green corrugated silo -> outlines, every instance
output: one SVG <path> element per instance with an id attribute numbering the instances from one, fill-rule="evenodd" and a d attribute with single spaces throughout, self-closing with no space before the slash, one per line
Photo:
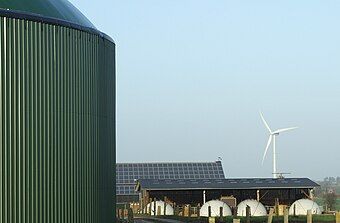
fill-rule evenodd
<path id="1" fill-rule="evenodd" d="M 114 222 L 115 210 L 114 206 L 115 142 L 115 44 L 110 38 L 96 29 L 72 4 L 65 0 L 0 0 L 0 175 L 0 223 L 88 223 Z"/>

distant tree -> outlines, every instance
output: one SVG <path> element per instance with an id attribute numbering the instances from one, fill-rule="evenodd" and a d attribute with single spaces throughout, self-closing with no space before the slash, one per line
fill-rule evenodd
<path id="1" fill-rule="evenodd" d="M 335 183 L 336 180 L 335 177 L 329 177 L 330 184 L 331 182 L 332 184 Z"/>
<path id="2" fill-rule="evenodd" d="M 338 176 L 336 180 L 338 185 L 340 184 L 340 177 Z"/>
<path id="3" fill-rule="evenodd" d="M 336 195 L 334 191 L 330 192 L 326 192 L 324 195 L 324 202 L 330 210 L 334 210 L 336 202 Z"/>
<path id="4" fill-rule="evenodd" d="M 318 187 L 314 189 L 313 192 L 314 196 L 317 197 L 322 197 L 323 193 L 322 189 L 324 189 L 322 187 Z"/>

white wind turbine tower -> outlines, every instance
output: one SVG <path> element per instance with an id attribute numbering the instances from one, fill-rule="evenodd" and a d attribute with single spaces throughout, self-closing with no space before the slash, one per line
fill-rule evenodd
<path id="1" fill-rule="evenodd" d="M 285 128 L 272 131 L 264 118 L 262 113 L 260 112 L 261 117 L 264 124 L 268 130 L 270 134 L 269 137 L 265 150 L 262 161 L 262 166 L 270 145 L 273 140 L 273 178 L 278 178 L 276 164 L 276 135 L 277 137 L 280 133 L 284 132 L 298 128 L 298 127 Z"/>

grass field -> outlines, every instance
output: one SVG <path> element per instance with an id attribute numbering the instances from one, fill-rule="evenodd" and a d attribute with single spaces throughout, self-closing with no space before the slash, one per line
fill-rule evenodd
<path id="1" fill-rule="evenodd" d="M 324 206 L 324 202 L 323 199 L 319 198 L 316 198 L 315 201 L 319 206 Z M 336 204 L 335 209 L 339 211 L 340 211 L 340 198 L 338 198 L 336 202 Z"/>
<path id="2" fill-rule="evenodd" d="M 194 223 L 206 223 L 208 222 L 208 218 L 204 217 L 190 217 L 192 218 L 187 217 L 171 216 L 164 217 L 164 218 L 176 220 L 183 222 Z M 335 216 L 333 215 L 314 215 L 313 218 L 313 223 L 328 223 L 335 222 Z M 290 216 L 289 218 L 289 222 L 292 223 L 304 223 L 307 221 L 306 216 Z M 251 217 L 250 220 L 251 223 L 267 223 L 267 217 Z M 221 219 L 217 218 L 216 219 L 216 223 L 232 223 L 233 221 L 233 217 L 225 217 Z M 281 216 L 278 217 L 274 216 L 273 219 L 273 223 L 282 223 L 283 221 L 283 217 Z M 244 217 L 235 217 L 240 219 L 242 223 L 246 223 L 246 218 Z M 158 218 L 163 218 L 163 217 L 159 216 Z"/>
<path id="3" fill-rule="evenodd" d="M 336 201 L 335 210 L 340 211 L 340 199 L 339 197 Z"/>

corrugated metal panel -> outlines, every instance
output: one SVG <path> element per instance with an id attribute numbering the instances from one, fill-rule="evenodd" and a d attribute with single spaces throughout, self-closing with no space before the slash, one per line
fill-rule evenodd
<path id="1" fill-rule="evenodd" d="M 73 222 L 113 222 L 114 212 L 115 113 L 115 47 L 113 43 L 97 35 L 69 28 L 29 21 L 0 17 L 0 127 L 0 223 L 17 222 Z"/>

